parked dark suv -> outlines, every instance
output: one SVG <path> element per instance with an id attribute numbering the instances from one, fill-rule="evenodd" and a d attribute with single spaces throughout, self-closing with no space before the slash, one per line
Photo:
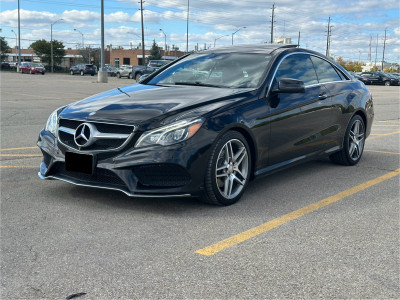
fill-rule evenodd
<path id="1" fill-rule="evenodd" d="M 93 76 L 96 74 L 97 68 L 92 64 L 79 64 L 70 68 L 70 75 L 79 74 L 82 76 L 86 74 L 91 74 L 89 75 Z"/>
<path id="2" fill-rule="evenodd" d="M 363 81 L 365 84 L 378 85 L 383 85 L 387 86 L 394 85 L 398 85 L 398 80 L 389 76 L 384 73 L 380 72 L 364 72 L 360 74 L 363 78 L 362 82 Z"/>

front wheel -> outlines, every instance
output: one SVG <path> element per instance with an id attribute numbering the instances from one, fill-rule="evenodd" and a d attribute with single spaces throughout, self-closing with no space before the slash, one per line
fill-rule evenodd
<path id="1" fill-rule="evenodd" d="M 236 203 L 241 197 L 250 179 L 251 163 L 251 157 L 248 144 L 243 135 L 235 131 L 231 131 L 224 134 L 217 142 L 212 150 L 205 177 L 205 191 L 202 200 L 205 202 L 220 205 L 230 205 Z"/>
<path id="2" fill-rule="evenodd" d="M 74 75 L 74 73 L 71 69 L 70 74 L 73 75 Z"/>
<path id="3" fill-rule="evenodd" d="M 390 81 L 385 81 L 384 84 L 386 86 L 390 86 L 391 85 Z"/>
<path id="4" fill-rule="evenodd" d="M 119 73 L 117 73 L 117 78 L 121 78 L 121 74 Z"/>
<path id="5" fill-rule="evenodd" d="M 81 77 L 82 76 L 84 76 L 84 73 L 82 69 L 80 72 Z"/>
<path id="6" fill-rule="evenodd" d="M 137 82 L 139 82 L 140 78 L 142 75 L 141 73 L 137 73 L 135 76 L 136 83 Z"/>
<path id="7" fill-rule="evenodd" d="M 355 115 L 351 120 L 349 124 L 345 134 L 343 148 L 342 150 L 331 155 L 330 158 L 334 163 L 350 166 L 355 165 L 359 162 L 362 156 L 365 142 L 365 124 L 363 119 L 359 115 Z"/>

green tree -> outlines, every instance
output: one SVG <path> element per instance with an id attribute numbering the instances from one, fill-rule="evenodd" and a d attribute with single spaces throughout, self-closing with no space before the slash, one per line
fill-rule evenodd
<path id="1" fill-rule="evenodd" d="M 7 42 L 4 37 L 0 37 L 0 51 L 1 61 L 5 60 L 6 56 L 7 55 L 5 54 L 10 52 L 10 48 Z"/>
<path id="2" fill-rule="evenodd" d="M 79 50 L 79 55 L 83 56 L 82 57 L 79 61 L 80 63 L 84 63 L 87 64 L 92 63 L 98 66 L 100 65 L 101 57 L 101 52 L 99 48 L 93 48 L 87 47 L 89 48 Z"/>
<path id="3" fill-rule="evenodd" d="M 51 64 L 51 43 L 43 39 L 44 40 L 39 40 L 31 44 L 30 46 L 39 57 L 41 57 L 41 62 L 46 63 L 50 66 Z M 66 52 L 65 52 L 63 43 L 59 41 L 55 40 L 53 40 L 53 56 L 54 66 L 61 64 L 62 60 L 62 59 L 65 55 Z"/>
<path id="4" fill-rule="evenodd" d="M 150 56 L 147 58 L 150 60 L 158 60 L 162 58 L 158 45 L 156 44 L 155 40 L 153 40 L 153 44 L 151 49 L 150 50 Z"/>
<path id="5" fill-rule="evenodd" d="M 376 66 L 373 67 L 369 70 L 372 72 L 377 72 L 378 71 L 378 67 Z"/>

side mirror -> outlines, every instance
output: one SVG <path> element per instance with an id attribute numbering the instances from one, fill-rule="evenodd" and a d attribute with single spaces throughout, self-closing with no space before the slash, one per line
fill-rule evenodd
<path id="1" fill-rule="evenodd" d="M 272 92 L 279 93 L 305 93 L 305 89 L 304 82 L 299 80 L 287 78 L 283 78 L 279 80 L 278 84 L 278 88 Z"/>

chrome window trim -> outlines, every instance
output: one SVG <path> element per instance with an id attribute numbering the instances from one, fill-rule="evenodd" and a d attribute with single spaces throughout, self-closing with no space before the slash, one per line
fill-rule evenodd
<path id="1" fill-rule="evenodd" d="M 285 59 L 289 56 L 294 55 L 301 54 L 305 55 L 314 56 L 324 60 L 330 64 L 335 70 L 337 73 L 336 68 L 336 67 L 331 64 L 327 59 L 319 55 L 313 54 L 314 53 L 300 52 L 294 52 L 286 55 L 280 60 L 277 66 L 274 71 L 271 81 L 270 81 L 266 95 L 267 96 L 269 95 L 272 85 L 273 79 L 275 78 L 276 74 L 276 73 L 282 62 Z M 325 84 L 332 83 L 342 82 L 351 81 L 351 79 L 347 79 L 343 80 L 337 81 L 332 81 L 315 84 L 305 85 L 305 88 L 321 85 Z M 314 69 L 315 71 L 315 66 Z"/>
<path id="2" fill-rule="evenodd" d="M 98 138 L 124 138 L 120 136 L 122 136 L 126 137 L 126 139 L 122 145 L 116 148 L 109 149 L 105 150 L 83 150 L 78 145 L 79 149 L 74 148 L 68 145 L 67 145 L 61 141 L 59 134 L 57 134 L 57 141 L 62 145 L 68 149 L 74 152 L 83 153 L 90 153 L 97 154 L 95 153 L 113 152 L 118 151 L 125 147 L 132 139 L 134 135 L 136 130 L 136 126 L 134 125 L 119 124 L 115 123 L 104 122 L 100 122 L 94 121 L 94 122 L 75 119 L 71 119 L 61 118 L 67 120 L 79 121 L 85 123 L 98 123 L 114 125 L 121 125 L 126 126 L 133 127 L 132 131 L 129 135 L 125 134 L 115 134 L 119 136 L 120 137 L 112 137 L 110 136 L 106 137 L 102 136 L 102 137 L 98 136 Z M 57 131 L 61 131 L 66 133 L 69 134 L 75 134 L 75 130 L 65 127 L 58 127 Z M 98 132 L 104 135 L 112 135 L 114 134 L 109 134 Z M 59 125 L 59 121 L 60 117 L 58 120 Z"/>

